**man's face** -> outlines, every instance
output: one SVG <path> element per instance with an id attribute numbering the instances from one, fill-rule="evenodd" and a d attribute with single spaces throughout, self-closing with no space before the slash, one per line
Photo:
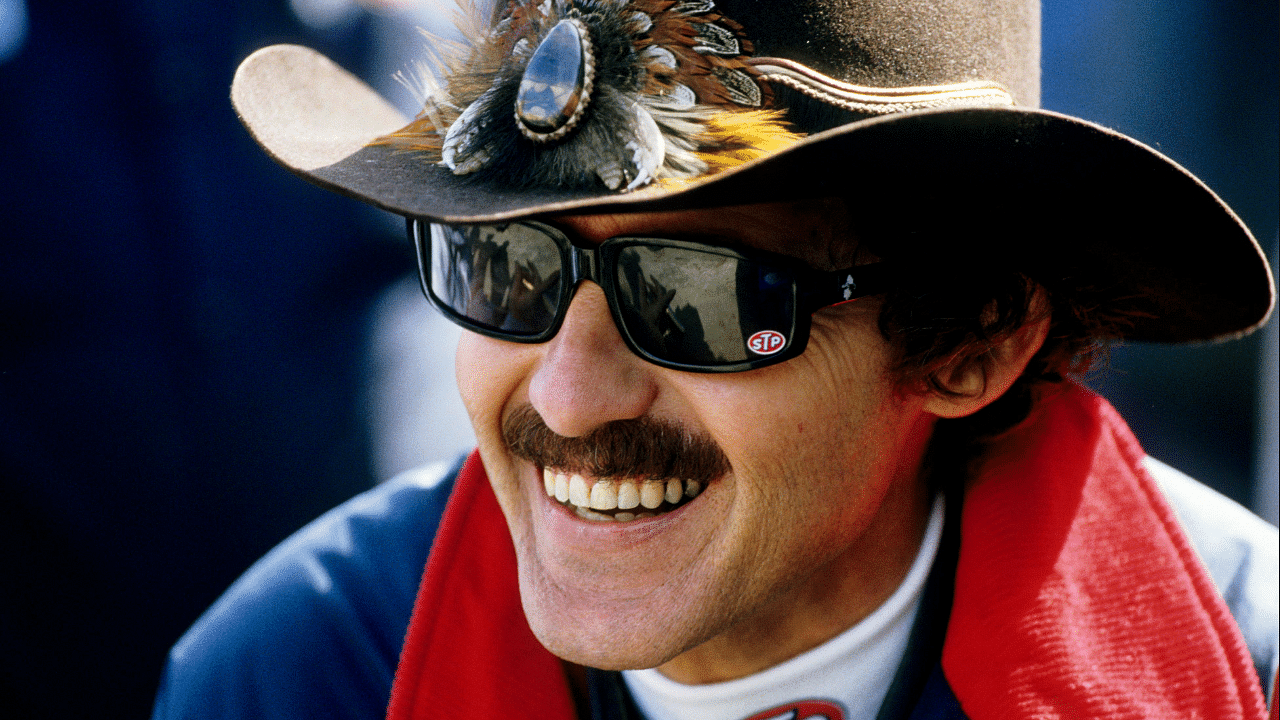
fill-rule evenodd
<path id="1" fill-rule="evenodd" d="M 521 345 L 465 333 L 456 356 L 459 386 L 472 419 L 485 466 L 515 541 L 523 606 L 535 634 L 554 654 L 601 669 L 652 667 L 714 648 L 746 647 L 776 627 L 812 646 L 850 625 L 891 593 L 917 549 L 927 502 L 917 471 L 932 423 L 918 396 L 898 392 L 888 371 L 893 353 L 877 329 L 878 299 L 868 298 L 817 312 L 806 352 L 787 362 L 744 373 L 698 374 L 658 368 L 631 353 L 618 334 L 599 286 L 586 282 L 579 288 L 559 333 L 546 344 Z M 638 443 L 649 467 L 677 466 L 680 448 L 694 443 L 723 463 L 694 498 L 627 522 L 587 517 L 548 495 L 544 474 L 582 477 L 588 490 L 600 479 L 584 472 L 588 457 L 614 445 L 571 441 L 562 467 L 542 467 L 544 439 L 577 438 L 639 418 L 639 436 L 622 436 L 621 443 Z M 564 218 L 551 220 L 572 237 L 595 242 L 621 234 L 712 238 L 795 255 L 817 265 L 848 254 L 852 240 L 830 205 L 810 203 L 757 206 L 680 213 Z M 503 434 L 504 423 L 531 418 L 535 431 L 523 427 L 529 446 L 518 457 Z M 614 492 L 628 482 L 643 493 L 645 477 L 615 477 Z M 650 441 L 670 429 L 673 442 Z"/>

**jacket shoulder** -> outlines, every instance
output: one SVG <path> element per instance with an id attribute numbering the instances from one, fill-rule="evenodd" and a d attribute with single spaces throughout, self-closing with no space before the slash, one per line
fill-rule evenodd
<path id="1" fill-rule="evenodd" d="M 1147 457 L 1142 464 L 1154 477 L 1232 614 L 1248 646 L 1254 664 L 1268 691 L 1277 670 L 1277 660 L 1280 654 L 1280 531 L 1234 501 L 1154 458 Z"/>
<path id="2" fill-rule="evenodd" d="M 428 466 L 408 471 L 338 506 L 297 532 L 257 562 L 208 610 L 171 650 L 152 718 L 383 718 L 420 578 L 460 464 Z"/>

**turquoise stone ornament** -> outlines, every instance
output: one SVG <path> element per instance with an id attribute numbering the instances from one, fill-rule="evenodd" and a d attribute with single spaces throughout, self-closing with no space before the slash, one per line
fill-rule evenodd
<path id="1" fill-rule="evenodd" d="M 590 101 L 594 82 L 594 61 L 589 30 L 583 22 L 575 18 L 567 18 L 556 24 L 535 50 L 523 73 L 515 104 L 515 117 L 522 133 L 531 140 L 542 143 L 558 140 L 566 135 L 578 124 Z"/>

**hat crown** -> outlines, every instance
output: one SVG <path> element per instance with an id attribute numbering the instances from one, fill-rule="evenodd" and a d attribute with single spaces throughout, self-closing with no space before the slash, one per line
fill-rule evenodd
<path id="1" fill-rule="evenodd" d="M 745 33 L 755 44 L 755 57 L 779 57 L 798 62 L 835 79 L 855 85 L 892 88 L 948 85 L 976 81 L 995 81 L 1007 88 L 1020 107 L 1038 107 L 1040 95 L 1040 0 L 789 0 L 784 3 L 771 0 L 716 0 L 716 8 L 743 26 Z"/>

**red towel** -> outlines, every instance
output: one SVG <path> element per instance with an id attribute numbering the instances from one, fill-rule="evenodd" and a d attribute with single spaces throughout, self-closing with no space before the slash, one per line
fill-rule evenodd
<path id="1" fill-rule="evenodd" d="M 1106 401 L 1079 388 L 1067 387 L 991 449 L 966 496 L 955 600 L 943 660 L 944 672 L 964 710 L 973 718 L 1263 718 L 1258 679 L 1241 635 L 1150 475 L 1139 464 L 1145 455 L 1121 418 Z"/>

